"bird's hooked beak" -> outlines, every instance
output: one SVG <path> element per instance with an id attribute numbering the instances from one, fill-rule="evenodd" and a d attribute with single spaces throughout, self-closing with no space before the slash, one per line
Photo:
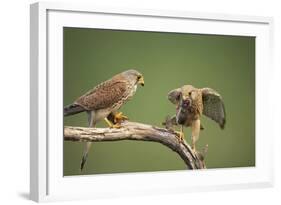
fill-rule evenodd
<path id="1" fill-rule="evenodd" d="M 188 97 L 183 96 L 182 99 L 181 103 L 181 107 L 186 108 L 190 107 L 192 103 L 192 100 Z"/>
<path id="2" fill-rule="evenodd" d="M 142 75 L 138 80 L 138 84 L 141 84 L 139 85 L 144 86 L 144 79 Z"/>

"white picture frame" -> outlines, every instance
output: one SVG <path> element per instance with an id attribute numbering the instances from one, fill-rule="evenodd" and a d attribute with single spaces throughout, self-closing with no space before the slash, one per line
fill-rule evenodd
<path id="1" fill-rule="evenodd" d="M 268 114 L 264 108 L 270 106 L 269 98 L 265 97 L 271 85 L 272 63 L 273 18 L 268 17 L 248 16 L 178 11 L 166 11 L 131 9 L 113 8 L 98 8 L 93 5 L 60 3 L 40 3 L 31 4 L 30 17 L 30 71 L 31 78 L 30 89 L 31 93 L 30 100 L 31 104 L 30 153 L 30 198 L 35 201 L 45 201 L 82 199 L 149 194 L 178 193 L 182 192 L 259 187 L 266 187 L 273 186 L 273 162 L 272 158 L 273 142 L 273 135 L 270 122 L 273 113 Z M 180 171 L 145 173 L 140 173 L 63 177 L 62 164 L 62 127 L 63 117 L 61 108 L 62 102 L 62 30 L 63 26 L 77 27 L 118 29 L 152 31 L 183 32 L 206 34 L 243 35 L 256 37 L 256 166 L 252 168 L 234 168 L 191 171 Z M 185 178 L 187 183 L 178 183 Z"/>

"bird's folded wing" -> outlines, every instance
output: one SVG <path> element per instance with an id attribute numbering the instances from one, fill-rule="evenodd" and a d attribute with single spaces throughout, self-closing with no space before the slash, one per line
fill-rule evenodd
<path id="1" fill-rule="evenodd" d="M 218 93 L 214 90 L 210 88 L 204 88 L 200 90 L 202 90 L 203 106 L 203 114 L 210 118 L 219 124 L 222 129 L 224 128 L 226 121 L 226 116 L 224 104 L 222 98 L 219 93 Z"/>
<path id="2" fill-rule="evenodd" d="M 86 94 L 78 98 L 75 102 L 77 104 L 83 107 L 88 110 L 98 109 L 102 109 L 111 107 L 118 102 L 123 98 L 127 98 L 126 97 L 129 93 L 129 86 L 127 81 L 126 81 L 111 79 L 100 84 L 91 90 L 86 93 Z"/>

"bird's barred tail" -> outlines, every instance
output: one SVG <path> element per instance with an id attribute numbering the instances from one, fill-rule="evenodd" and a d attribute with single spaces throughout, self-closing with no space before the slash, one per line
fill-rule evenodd
<path id="1" fill-rule="evenodd" d="M 82 173 L 85 164 L 87 160 L 89 151 L 91 147 L 92 143 L 93 142 L 86 142 L 84 151 L 82 159 L 80 165 L 80 170 Z"/>
<path id="2" fill-rule="evenodd" d="M 70 104 L 72 105 L 65 106 L 64 109 L 64 116 L 74 115 L 75 114 L 85 111 L 85 109 L 79 105 L 75 104 Z"/>
<path id="3" fill-rule="evenodd" d="M 87 153 L 83 155 L 80 165 L 80 171 L 82 172 L 85 164 L 88 157 L 88 153 Z"/>

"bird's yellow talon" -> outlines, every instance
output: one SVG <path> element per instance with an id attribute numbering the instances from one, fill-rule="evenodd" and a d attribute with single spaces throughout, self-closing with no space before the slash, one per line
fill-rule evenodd
<path id="1" fill-rule="evenodd" d="M 130 119 L 126 116 L 122 114 L 124 113 L 120 112 L 114 115 L 114 123 L 119 123 L 123 121 L 123 120 L 127 120 Z"/>
<path id="2" fill-rule="evenodd" d="M 175 132 L 177 135 L 179 142 L 180 143 L 182 143 L 184 139 L 184 133 L 179 131 L 175 131 Z"/>
<path id="3" fill-rule="evenodd" d="M 120 124 L 112 124 L 114 125 L 110 126 L 110 128 L 117 128 L 118 129 L 122 127 Z"/>
<path id="4" fill-rule="evenodd" d="M 110 129 L 111 128 L 121 128 L 122 127 L 120 123 L 112 124 L 114 123 L 110 122 L 107 118 L 104 118 L 104 119 L 108 125 Z"/>

